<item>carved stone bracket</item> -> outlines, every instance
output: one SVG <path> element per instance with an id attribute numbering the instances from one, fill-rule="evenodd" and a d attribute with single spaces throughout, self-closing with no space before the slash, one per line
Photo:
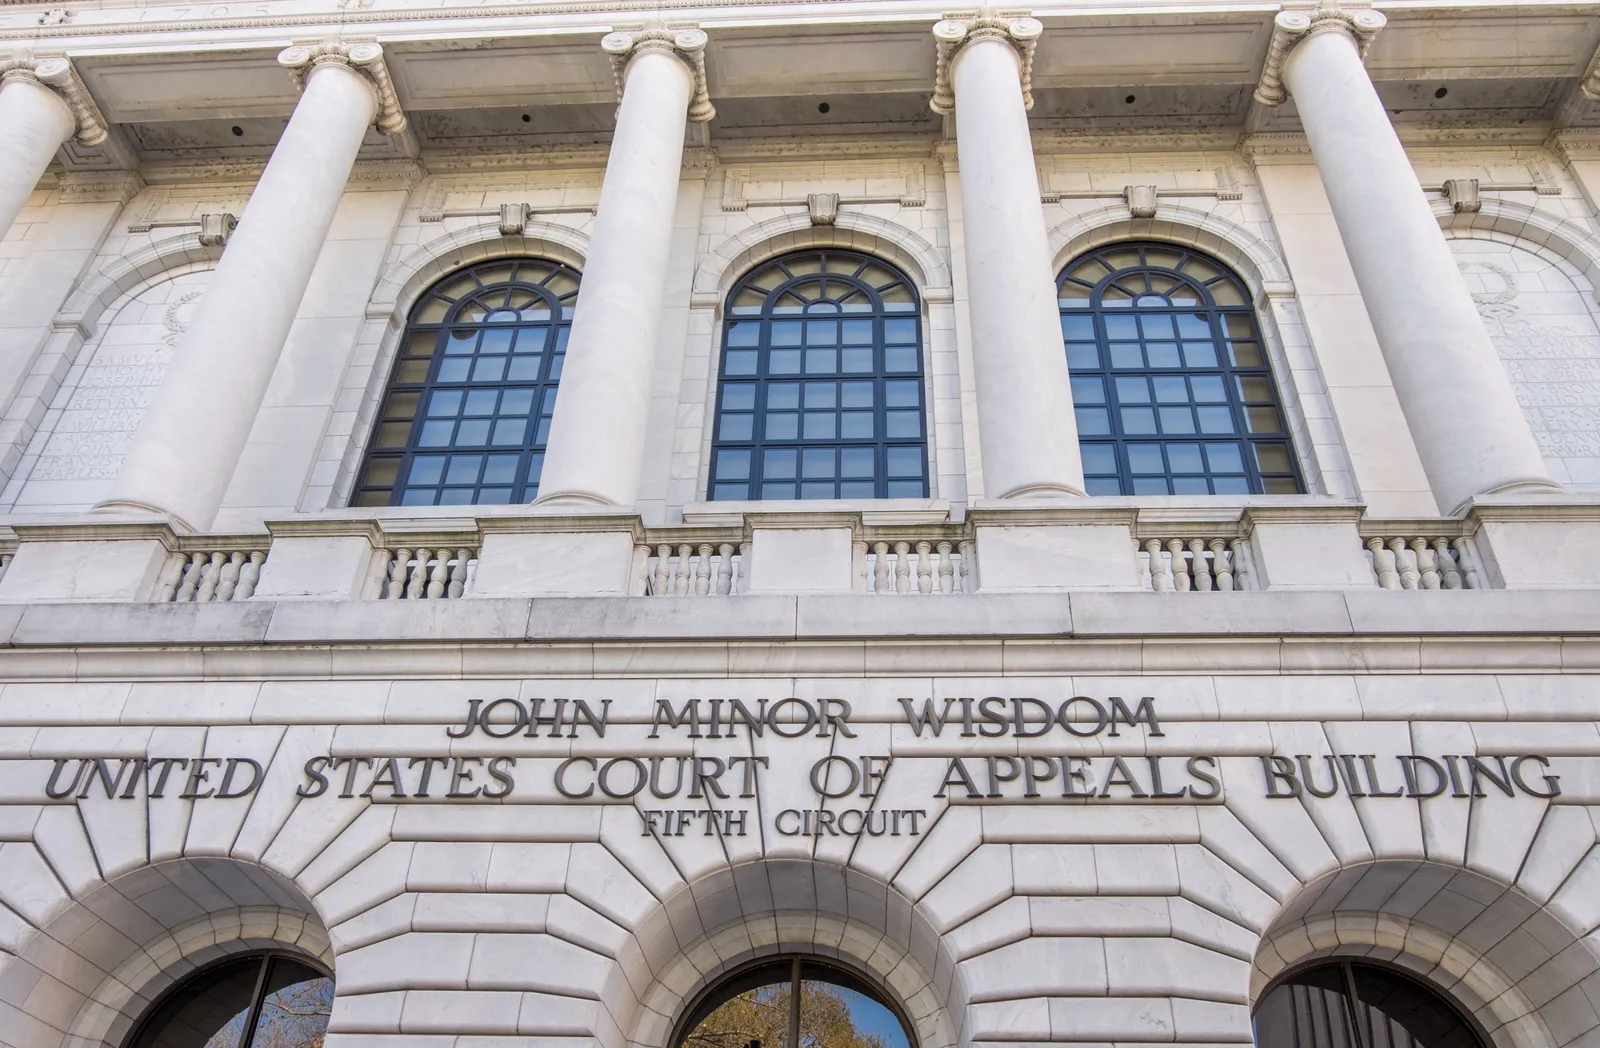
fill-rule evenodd
<path id="1" fill-rule="evenodd" d="M 1456 178 L 1443 181 L 1442 190 L 1454 213 L 1475 213 L 1480 211 L 1482 206 L 1479 180 L 1475 178 Z"/>
<path id="2" fill-rule="evenodd" d="M 1354 40 L 1363 59 L 1378 32 L 1385 26 L 1387 19 L 1381 12 L 1364 7 L 1324 4 L 1308 10 L 1282 10 L 1274 18 L 1274 30 L 1267 57 L 1254 96 L 1257 101 L 1265 105 L 1280 105 L 1288 99 L 1288 92 L 1282 81 L 1283 65 L 1291 51 L 1302 41 L 1322 32 L 1344 32 Z"/>
<path id="3" fill-rule="evenodd" d="M 1580 80 L 1580 89 L 1583 96 L 1591 101 L 1600 101 L 1600 49 L 1596 50 Z"/>
<path id="4" fill-rule="evenodd" d="M 1020 79 L 1025 108 L 1032 109 L 1031 76 L 1034 53 L 1044 27 L 1026 11 L 994 11 L 987 4 L 981 11 L 950 15 L 933 27 L 937 47 L 934 92 L 929 104 L 935 113 L 946 114 L 954 111 L 955 99 L 951 73 L 952 64 L 961 48 L 974 41 L 989 38 L 1005 40 L 1016 49 L 1021 60 Z"/>
<path id="5" fill-rule="evenodd" d="M 640 27 L 619 27 L 602 39 L 601 45 L 612 61 L 619 107 L 622 99 L 627 65 L 636 55 L 649 52 L 673 54 L 686 63 L 693 77 L 693 91 L 687 116 L 690 121 L 703 123 L 714 119 L 716 111 L 708 96 L 704 51 L 708 41 L 707 34 L 695 26 L 669 27 L 660 22 Z"/>
<path id="6" fill-rule="evenodd" d="M 1124 188 L 1123 196 L 1134 218 L 1151 218 L 1156 214 L 1158 190 L 1155 185 L 1129 185 Z"/>
<path id="7" fill-rule="evenodd" d="M 436 223 L 448 218 L 471 217 L 498 217 L 498 229 L 504 235 L 519 235 L 523 233 L 527 224 L 535 215 L 569 214 L 597 214 L 597 205 L 582 205 L 549 207 L 537 206 L 524 203 L 507 203 L 491 209 L 441 210 L 425 209 L 418 214 L 418 221 L 425 223 Z"/>
<path id="8" fill-rule="evenodd" d="M 105 141 L 109 134 L 109 125 L 69 60 L 62 56 L 38 57 L 25 53 L 12 55 L 0 62 L 0 84 L 23 78 L 53 90 L 69 108 L 76 122 L 75 139 L 83 145 L 95 146 Z"/>
<path id="9" fill-rule="evenodd" d="M 201 246 L 224 247 L 239 223 L 237 217 L 231 213 L 203 213 L 197 219 L 132 222 L 126 228 L 127 233 L 144 233 L 160 228 L 199 228 L 196 237 Z"/>
<path id="10" fill-rule="evenodd" d="M 382 47 L 374 42 L 346 43 L 334 40 L 309 44 L 297 44 L 282 51 L 278 57 L 279 64 L 291 72 L 298 88 L 303 91 L 310 72 L 320 66 L 330 64 L 345 65 L 368 80 L 377 95 L 378 107 L 375 123 L 378 130 L 387 135 L 397 134 L 406 130 L 407 122 L 384 59 Z"/>

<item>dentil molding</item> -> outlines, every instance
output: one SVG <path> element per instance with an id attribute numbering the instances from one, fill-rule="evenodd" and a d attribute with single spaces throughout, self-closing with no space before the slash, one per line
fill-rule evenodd
<path id="1" fill-rule="evenodd" d="M 1044 26 L 1027 11 L 994 11 L 986 4 L 982 10 L 949 15 L 933 27 L 937 48 L 934 93 L 929 103 L 933 111 L 942 115 L 955 111 L 955 99 L 951 73 L 952 64 L 960 49 L 975 40 L 998 39 L 1008 42 L 1016 49 L 1021 60 L 1020 79 L 1025 108 L 1032 109 L 1031 78 L 1033 56 Z"/>
<path id="2" fill-rule="evenodd" d="M 299 89 L 303 91 L 310 72 L 323 65 L 334 64 L 344 65 L 363 77 L 371 84 L 378 98 L 378 108 L 375 123 L 378 130 L 387 135 L 397 134 L 406 130 L 406 119 L 401 107 L 383 55 L 382 47 L 375 42 L 350 43 L 335 41 L 325 41 L 306 44 L 296 44 L 282 51 L 278 57 L 279 64 L 291 72 Z"/>
<path id="3" fill-rule="evenodd" d="M 109 125 L 68 59 L 62 56 L 39 57 L 26 52 L 12 54 L 0 61 L 0 85 L 17 80 L 26 80 L 50 89 L 67 105 L 74 118 L 76 126 L 74 137 L 82 145 L 95 146 L 105 141 L 109 134 Z"/>
<path id="4" fill-rule="evenodd" d="M 626 68 L 636 55 L 652 52 L 676 55 L 687 65 L 693 77 L 693 91 L 687 116 L 690 121 L 704 123 L 714 119 L 716 111 L 708 96 L 704 51 L 708 41 L 706 33 L 695 26 L 669 27 L 661 22 L 635 27 L 617 27 L 601 40 L 602 49 L 611 57 L 619 107 L 623 96 Z"/>
<path id="5" fill-rule="evenodd" d="M 1355 41 L 1363 60 L 1376 34 L 1386 25 L 1387 19 L 1382 13 L 1367 7 L 1350 5 L 1321 4 L 1311 9 L 1286 9 L 1275 15 L 1273 34 L 1268 53 L 1254 96 L 1263 105 L 1275 106 L 1287 101 L 1288 93 L 1282 81 L 1283 65 L 1291 51 L 1302 41 L 1322 32 L 1344 32 Z"/>

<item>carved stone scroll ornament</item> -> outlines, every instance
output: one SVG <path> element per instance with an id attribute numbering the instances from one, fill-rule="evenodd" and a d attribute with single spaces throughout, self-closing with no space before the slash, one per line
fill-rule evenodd
<path id="1" fill-rule="evenodd" d="M 298 88 L 303 91 L 310 71 L 320 66 L 330 64 L 345 65 L 368 80 L 377 95 L 378 106 L 375 124 L 378 130 L 387 135 L 398 134 L 406 130 L 407 122 L 385 62 L 381 46 L 374 42 L 348 43 L 328 41 L 314 44 L 298 44 L 285 49 L 278 56 L 279 64 L 291 72 Z"/>
<path id="2" fill-rule="evenodd" d="M 64 57 L 37 57 L 26 54 L 14 54 L 0 61 L 0 84 L 23 79 L 45 86 L 55 92 L 69 108 L 76 122 L 75 139 L 84 146 L 95 146 L 105 141 L 109 133 L 109 125 L 68 59 Z"/>
<path id="3" fill-rule="evenodd" d="M 1032 109 L 1031 76 L 1034 53 L 1043 29 L 1042 23 L 1028 15 L 1026 11 L 992 11 L 987 6 L 976 14 L 953 16 L 938 22 L 933 29 L 937 47 L 934 92 L 929 106 L 939 115 L 954 112 L 955 100 L 951 70 L 956 54 L 970 42 L 988 38 L 1005 40 L 1016 49 L 1021 60 L 1020 79 L 1025 108 Z"/>
<path id="4" fill-rule="evenodd" d="M 1357 44 L 1360 54 L 1364 59 L 1375 36 L 1385 26 L 1387 19 L 1382 13 L 1368 8 L 1349 6 L 1322 5 L 1308 10 L 1283 10 L 1274 18 L 1274 30 L 1267 57 L 1254 97 L 1260 103 L 1273 106 L 1280 105 L 1288 99 L 1288 91 L 1282 80 L 1283 65 L 1293 48 L 1306 39 L 1321 32 L 1342 32 L 1348 34 Z"/>
<path id="5" fill-rule="evenodd" d="M 693 78 L 693 89 L 687 117 L 690 121 L 703 123 L 713 119 L 717 113 L 708 95 L 704 52 L 708 41 L 706 33 L 695 27 L 670 28 L 657 23 L 639 28 L 618 29 L 606 35 L 601 42 L 602 49 L 611 57 L 616 85 L 618 106 L 622 100 L 627 65 L 637 55 L 649 52 L 673 54 L 686 63 Z"/>

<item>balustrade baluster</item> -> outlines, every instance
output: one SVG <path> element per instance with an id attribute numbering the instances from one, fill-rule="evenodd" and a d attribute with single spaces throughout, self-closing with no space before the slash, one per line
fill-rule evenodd
<path id="1" fill-rule="evenodd" d="M 927 541 L 920 541 L 916 543 L 917 563 L 917 592 L 921 594 L 928 594 L 933 592 L 933 566 L 931 561 L 932 543 Z"/>
<path id="2" fill-rule="evenodd" d="M 1403 538 L 1396 537 L 1389 540 L 1388 545 L 1394 556 L 1396 568 L 1399 574 L 1401 588 L 1407 590 L 1415 590 L 1421 575 L 1417 568 L 1415 558 Z"/>
<path id="3" fill-rule="evenodd" d="M 1212 570 L 1208 564 L 1206 556 L 1207 546 L 1204 540 L 1198 538 L 1190 540 L 1189 547 L 1191 554 L 1192 572 L 1196 591 L 1210 591 L 1212 587 Z"/>
<path id="4" fill-rule="evenodd" d="M 662 543 L 657 546 L 656 553 L 656 562 L 651 587 L 649 591 L 651 595 L 661 596 L 669 593 L 669 576 L 671 565 L 672 552 L 670 544 Z"/>
<path id="5" fill-rule="evenodd" d="M 1433 540 L 1436 567 L 1441 577 L 1442 588 L 1448 590 L 1457 590 L 1462 588 L 1463 582 L 1450 546 L 1450 541 L 1442 536 Z"/>
<path id="6" fill-rule="evenodd" d="M 1413 537 L 1409 543 L 1412 557 L 1419 573 L 1419 588 L 1427 590 L 1436 590 L 1440 588 L 1441 580 L 1437 570 L 1432 550 L 1425 537 Z"/>
<path id="7" fill-rule="evenodd" d="M 954 582 L 955 566 L 952 560 L 952 543 L 948 541 L 941 541 L 936 545 L 939 558 L 939 592 L 946 595 L 954 593 Z"/>
<path id="8" fill-rule="evenodd" d="M 1212 572 L 1214 577 L 1216 589 L 1220 591 L 1234 591 L 1234 577 L 1226 544 L 1222 539 L 1217 538 L 1210 541 L 1209 546 L 1212 556 Z"/>
<path id="9" fill-rule="evenodd" d="M 233 599 L 244 558 L 244 552 L 235 551 L 228 555 L 226 562 L 222 565 L 219 575 L 219 580 L 215 596 L 215 600 L 219 602 L 228 602 Z"/>
<path id="10" fill-rule="evenodd" d="M 695 595 L 704 596 L 711 592 L 711 559 L 714 548 L 711 543 L 701 543 L 698 548 L 698 563 L 696 567 L 694 590 Z"/>
<path id="11" fill-rule="evenodd" d="M 250 551 L 248 560 L 241 569 L 239 583 L 234 594 L 234 600 L 246 600 L 252 596 L 259 580 L 261 570 L 267 557 L 266 551 Z"/>
<path id="12" fill-rule="evenodd" d="M 208 558 L 206 554 L 197 552 L 190 556 L 180 585 L 176 592 L 175 598 L 176 602 L 192 602 L 197 588 L 201 580 L 202 570 Z"/>
<path id="13" fill-rule="evenodd" d="M 895 561 L 894 565 L 895 583 L 895 593 L 900 594 L 910 594 L 911 588 L 910 543 L 903 541 L 894 543 Z"/>
<path id="14" fill-rule="evenodd" d="M 960 593 L 972 593 L 977 591 L 979 584 L 975 554 L 975 544 L 970 540 L 961 540 L 958 547 L 960 555 L 960 566 L 959 570 L 960 586 Z"/>
<path id="15" fill-rule="evenodd" d="M 1163 548 L 1160 540 L 1152 538 L 1146 541 L 1145 548 L 1149 558 L 1149 568 L 1152 591 L 1159 593 L 1172 591 L 1174 587 L 1171 574 L 1163 556 Z"/>
<path id="16" fill-rule="evenodd" d="M 880 595 L 887 595 L 892 592 L 890 582 L 889 544 L 880 540 L 874 546 L 874 552 L 875 556 L 873 568 L 874 582 L 874 592 Z"/>
<path id="17" fill-rule="evenodd" d="M 169 553 L 159 576 L 154 601 L 159 602 L 172 602 L 175 598 L 176 592 L 188 559 L 180 552 Z"/>
<path id="18" fill-rule="evenodd" d="M 1373 558 L 1373 566 L 1380 588 L 1393 590 L 1401 588 L 1401 579 L 1395 567 L 1395 555 L 1385 547 L 1383 538 L 1374 537 L 1367 540 L 1367 548 L 1371 551 Z"/>
<path id="19" fill-rule="evenodd" d="M 412 568 L 409 581 L 405 593 L 407 599 L 423 599 L 426 592 L 430 563 L 433 556 L 433 550 L 426 548 L 418 548 L 415 553 L 415 564 Z"/>
<path id="20" fill-rule="evenodd" d="M 384 595 L 385 599 L 404 599 L 409 575 L 409 567 L 412 551 L 406 548 L 396 548 L 394 558 L 390 566 L 389 582 Z"/>
<path id="21" fill-rule="evenodd" d="M 1451 547 L 1455 551 L 1457 560 L 1464 578 L 1465 588 L 1475 590 L 1481 588 L 1480 578 L 1468 539 L 1463 537 L 1452 540 Z"/>
<path id="22" fill-rule="evenodd" d="M 387 580 L 391 555 L 387 549 L 375 548 L 369 558 L 367 570 L 362 582 L 361 598 L 365 600 L 381 599 Z M 240 574 L 242 582 L 244 568 Z"/>
<path id="23" fill-rule="evenodd" d="M 472 549 L 458 549 L 451 572 L 447 589 L 447 595 L 451 598 L 458 598 L 464 595 L 471 560 L 475 553 Z"/>
<path id="24" fill-rule="evenodd" d="M 1191 587 L 1190 569 L 1184 556 L 1185 546 L 1181 539 L 1169 539 L 1167 545 L 1170 555 L 1170 563 L 1169 568 L 1172 578 L 1173 589 L 1177 592 L 1189 592 Z"/>
<path id="25" fill-rule="evenodd" d="M 739 563 L 733 579 L 731 592 L 736 593 L 742 592 L 748 584 L 748 578 L 750 551 L 750 543 L 742 542 L 739 546 Z"/>
<path id="26" fill-rule="evenodd" d="M 721 543 L 718 547 L 718 557 L 715 584 L 715 592 L 719 595 L 727 595 L 731 593 L 733 564 L 732 559 L 734 547 L 731 543 Z"/>
<path id="27" fill-rule="evenodd" d="M 214 600 L 221 570 L 224 562 L 224 554 L 219 551 L 211 554 L 202 569 L 201 581 L 195 595 L 195 602 L 210 602 Z"/>
<path id="28" fill-rule="evenodd" d="M 1236 590 L 1247 590 L 1255 588 L 1253 576 L 1253 567 L 1247 542 L 1244 538 L 1236 538 L 1229 541 L 1230 561 Z"/>
<path id="29" fill-rule="evenodd" d="M 448 578 L 450 550 L 441 548 L 435 552 L 435 557 L 430 567 L 428 580 L 425 592 L 427 599 L 439 599 L 444 595 Z"/>
<path id="30" fill-rule="evenodd" d="M 689 595 L 691 589 L 693 546 L 688 543 L 680 543 L 677 549 L 677 559 L 674 565 L 672 591 L 675 595 L 682 596 Z"/>

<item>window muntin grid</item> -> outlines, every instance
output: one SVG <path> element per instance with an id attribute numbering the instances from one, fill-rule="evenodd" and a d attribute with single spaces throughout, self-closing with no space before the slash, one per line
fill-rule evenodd
<path id="1" fill-rule="evenodd" d="M 928 497 L 925 407 L 918 300 L 910 281 L 887 264 L 864 254 L 815 249 L 770 261 L 743 278 L 730 294 L 724 330 L 708 498 L 716 500 Z"/>
<path id="2" fill-rule="evenodd" d="M 1300 493 L 1304 491 L 1269 363 L 1243 283 L 1216 261 L 1193 251 L 1161 243 L 1122 243 L 1093 251 L 1072 262 L 1058 277 L 1059 302 L 1087 491 L 1092 495 Z"/>
<path id="3" fill-rule="evenodd" d="M 535 498 L 580 280 L 578 271 L 558 263 L 534 259 L 500 259 L 459 270 L 437 283 L 417 302 L 403 337 L 352 504 L 358 506 L 492 504 L 528 503 Z"/>

